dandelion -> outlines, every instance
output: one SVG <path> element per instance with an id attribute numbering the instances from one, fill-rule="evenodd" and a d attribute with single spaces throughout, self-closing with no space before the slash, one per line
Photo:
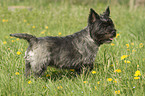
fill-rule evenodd
<path id="1" fill-rule="evenodd" d="M 137 79 L 140 79 L 140 77 L 134 77 L 135 81 Z"/>
<path id="2" fill-rule="evenodd" d="M 131 43 L 132 46 L 134 46 L 134 43 Z"/>
<path id="3" fill-rule="evenodd" d="M 15 75 L 19 75 L 19 72 L 16 72 Z"/>
<path id="4" fill-rule="evenodd" d="M 12 40 L 12 44 L 14 41 L 15 40 Z"/>
<path id="5" fill-rule="evenodd" d="M 115 91 L 115 94 L 120 94 L 120 90 L 116 90 L 118 91 Z"/>
<path id="6" fill-rule="evenodd" d="M 116 79 L 112 82 L 117 83 L 117 79 Z"/>
<path id="7" fill-rule="evenodd" d="M 47 31 L 44 30 L 40 33 L 43 34 Z"/>
<path id="8" fill-rule="evenodd" d="M 112 43 L 111 42 L 111 46 L 114 46 L 116 44 Z"/>
<path id="9" fill-rule="evenodd" d="M 47 74 L 46 77 L 49 77 L 51 75 Z"/>
<path id="10" fill-rule="evenodd" d="M 48 29 L 48 26 L 45 26 L 45 29 Z"/>
<path id="11" fill-rule="evenodd" d="M 98 81 L 97 84 L 100 84 L 100 81 Z"/>
<path id="12" fill-rule="evenodd" d="M 129 44 L 126 44 L 126 47 L 129 48 Z"/>
<path id="13" fill-rule="evenodd" d="M 127 49 L 127 51 L 130 51 L 130 49 Z"/>
<path id="14" fill-rule="evenodd" d="M 130 55 L 122 55 L 121 57 L 121 61 L 122 60 L 128 57 Z"/>
<path id="15" fill-rule="evenodd" d="M 11 37 L 9 38 L 13 38 L 15 37 Z"/>
<path id="16" fill-rule="evenodd" d="M 113 79 L 111 78 L 109 78 L 106 80 L 111 82 Z"/>
<path id="17" fill-rule="evenodd" d="M 113 64 L 111 64 L 110 67 L 113 67 Z"/>
<path id="18" fill-rule="evenodd" d="M 33 26 L 31 27 L 34 29 L 37 27 Z"/>
<path id="19" fill-rule="evenodd" d="M 83 83 L 88 83 L 88 81 L 83 81 Z"/>
<path id="20" fill-rule="evenodd" d="M 141 49 L 143 47 L 143 43 L 140 43 L 139 46 Z"/>
<path id="21" fill-rule="evenodd" d="M 7 44 L 6 40 L 5 42 L 4 40 L 3 44 Z"/>
<path id="22" fill-rule="evenodd" d="M 70 69 L 70 71 L 74 72 L 75 70 L 74 69 Z"/>
<path id="23" fill-rule="evenodd" d="M 29 84 L 33 83 L 29 80 L 28 83 Z"/>
<path id="24" fill-rule="evenodd" d="M 18 41 L 19 41 L 19 38 L 15 39 Z"/>
<path id="25" fill-rule="evenodd" d="M 5 18 L 4 20 L 3 18 L 2 22 L 6 22 Z"/>
<path id="26" fill-rule="evenodd" d="M 5 22 L 8 22 L 8 19 L 6 19 Z"/>
<path id="27" fill-rule="evenodd" d="M 132 52 L 136 52 L 137 51 L 133 49 Z"/>
<path id="28" fill-rule="evenodd" d="M 96 85 L 95 88 L 96 89 L 97 89 Z"/>
<path id="29" fill-rule="evenodd" d="M 61 35 L 63 33 L 60 32 L 57 34 Z"/>
<path id="30" fill-rule="evenodd" d="M 132 63 L 128 60 L 124 60 L 124 63 L 129 63 L 127 64 Z"/>
<path id="31" fill-rule="evenodd" d="M 117 69 L 113 72 L 121 73 L 121 69 Z"/>
<path id="32" fill-rule="evenodd" d="M 96 74 L 96 71 L 92 71 L 92 74 Z"/>
<path id="33" fill-rule="evenodd" d="M 62 89 L 63 87 L 62 86 L 58 86 L 57 89 Z"/>
<path id="34" fill-rule="evenodd" d="M 119 35 L 121 34 L 116 34 L 116 39 Z"/>
<path id="35" fill-rule="evenodd" d="M 27 22 L 27 20 L 24 20 L 24 22 Z"/>
<path id="36" fill-rule="evenodd" d="M 135 76 L 141 76 L 141 74 L 139 70 L 137 70 L 134 75 Z"/>
<path id="37" fill-rule="evenodd" d="M 17 50 L 17 55 L 20 55 L 22 53 L 18 51 Z"/>

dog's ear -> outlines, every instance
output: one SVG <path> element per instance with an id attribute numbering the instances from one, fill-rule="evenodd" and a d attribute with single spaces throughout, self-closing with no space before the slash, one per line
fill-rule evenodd
<path id="1" fill-rule="evenodd" d="M 108 16 L 110 16 L 110 12 L 109 5 L 106 9 L 106 10 L 102 15 L 110 17 Z"/>
<path id="2" fill-rule="evenodd" d="M 88 20 L 88 23 L 91 24 L 100 19 L 99 15 L 98 15 L 91 7 L 90 12 Z"/>

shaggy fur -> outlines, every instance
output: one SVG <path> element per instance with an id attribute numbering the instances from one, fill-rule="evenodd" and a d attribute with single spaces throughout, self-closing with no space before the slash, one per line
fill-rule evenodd
<path id="1" fill-rule="evenodd" d="M 104 43 L 110 43 L 116 35 L 116 31 L 114 27 L 114 25 L 112 21 L 109 17 L 110 13 L 109 6 L 102 15 L 99 16 L 93 9 L 90 9 L 90 12 L 88 20 L 88 26 L 84 29 L 78 32 L 68 36 L 62 37 L 50 37 L 52 36 L 43 37 L 35 38 L 37 37 L 28 34 L 24 34 L 18 33 L 14 34 L 10 34 L 10 36 L 12 36 L 24 39 L 28 41 L 29 42 L 29 46 L 25 54 L 26 67 L 25 72 L 26 70 L 26 75 L 27 77 L 30 73 L 30 68 L 34 72 L 36 76 L 40 76 L 44 73 L 47 68 L 47 66 L 54 66 L 58 68 L 75 69 L 78 73 L 82 72 L 83 69 L 88 70 L 89 68 L 90 72 L 93 68 L 93 63 L 95 59 L 99 46 Z"/>

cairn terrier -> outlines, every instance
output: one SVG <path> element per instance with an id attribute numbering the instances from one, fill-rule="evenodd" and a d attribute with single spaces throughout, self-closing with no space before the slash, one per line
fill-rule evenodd
<path id="1" fill-rule="evenodd" d="M 33 69 L 32 70 L 36 76 L 40 76 L 44 73 L 47 68 L 47 66 L 53 66 L 57 68 L 72 69 L 74 69 L 78 74 L 82 73 L 82 70 L 91 71 L 93 68 L 93 63 L 95 59 L 99 46 L 104 43 L 110 43 L 116 35 L 116 30 L 114 26 L 113 22 L 110 17 L 110 10 L 108 6 L 104 13 L 100 15 L 95 12 L 91 7 L 90 12 L 88 19 L 88 26 L 80 31 L 71 35 L 70 35 L 63 37 L 53 37 L 49 36 L 45 37 L 40 37 L 38 38 L 32 35 L 19 33 L 14 34 L 10 34 L 10 36 L 16 37 L 27 40 L 29 44 L 29 46 L 26 52 L 25 53 L 25 62 L 26 66 L 25 70 L 26 78 L 32 72 L 29 70 Z"/>

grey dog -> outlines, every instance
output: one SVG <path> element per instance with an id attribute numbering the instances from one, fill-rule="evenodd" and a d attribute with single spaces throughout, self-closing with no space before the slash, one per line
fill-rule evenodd
<path id="1" fill-rule="evenodd" d="M 82 69 L 83 70 L 91 71 L 93 68 L 93 63 L 95 59 L 99 46 L 104 43 L 110 43 L 116 35 L 116 30 L 114 26 L 113 22 L 110 17 L 110 10 L 108 6 L 104 13 L 100 15 L 95 12 L 91 7 L 90 12 L 88 19 L 88 26 L 80 31 L 75 33 L 74 34 L 63 37 L 53 37 L 49 36 L 45 37 L 40 37 L 38 38 L 34 36 L 27 34 L 15 33 L 17 34 L 10 34 L 10 36 L 12 36 L 27 40 L 29 42 L 29 46 L 26 52 L 25 53 L 25 62 L 26 69 L 25 67 L 26 74 L 26 78 L 32 72 L 29 70 L 33 69 L 32 70 L 36 76 L 40 76 L 44 73 L 47 68 L 47 66 L 53 66 L 57 68 L 72 69 L 74 69 L 78 74 L 82 73 Z"/>

